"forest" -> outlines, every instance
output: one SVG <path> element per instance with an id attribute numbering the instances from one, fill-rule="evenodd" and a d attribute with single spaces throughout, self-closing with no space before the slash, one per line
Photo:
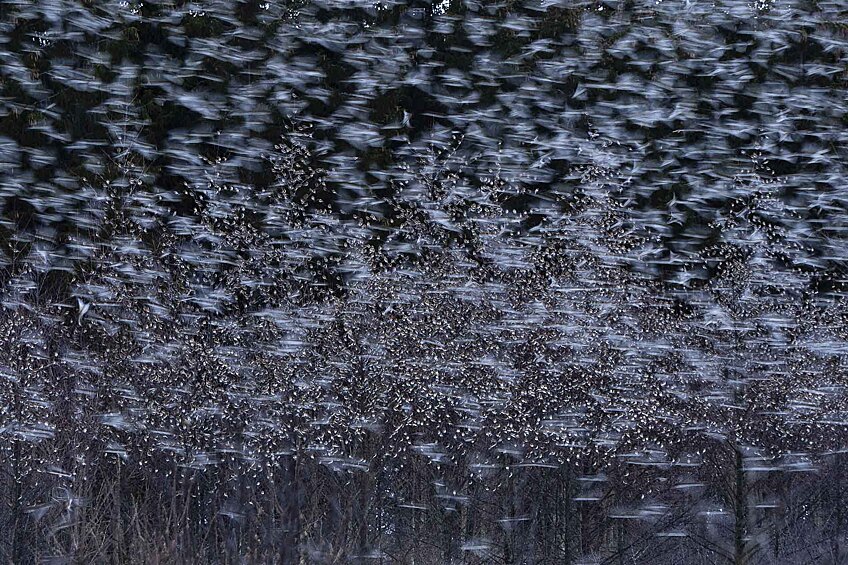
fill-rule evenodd
<path id="1" fill-rule="evenodd" d="M 14 564 L 273 564 L 840 565 L 848 558 L 848 3 L 830 0 L 0 0 L 0 562 Z"/>

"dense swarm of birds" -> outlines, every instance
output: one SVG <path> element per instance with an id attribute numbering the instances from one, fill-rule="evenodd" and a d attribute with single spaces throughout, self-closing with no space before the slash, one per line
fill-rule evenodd
<path id="1" fill-rule="evenodd" d="M 845 518 L 814 513 L 842 498 L 848 420 L 846 228 L 848 193 L 848 9 L 830 0 L 423 1 L 225 0 L 3 0 L 0 9 L 0 431 L 2 559 L 12 562 L 128 562 L 136 550 L 164 560 L 217 562 L 612 563 L 636 562 L 751 563 L 839 562 L 848 555 Z M 791 497 L 788 477 L 815 472 L 835 478 L 825 494 L 796 478 Z"/>

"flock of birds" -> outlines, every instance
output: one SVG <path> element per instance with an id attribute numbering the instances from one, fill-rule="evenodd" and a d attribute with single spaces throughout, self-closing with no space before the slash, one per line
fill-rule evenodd
<path id="1" fill-rule="evenodd" d="M 218 0 L 194 4 L 152 2 L 4 2 L 0 12 L 0 181 L 3 308 L 0 318 L 0 429 L 4 444 L 70 441 L 65 466 L 100 455 L 151 464 L 161 456 L 200 470 L 233 459 L 264 464 L 295 454 L 344 473 L 370 469 L 374 437 L 392 458 L 424 458 L 434 465 L 466 463 L 469 474 L 504 465 L 558 465 L 583 458 L 624 457 L 636 464 L 667 465 L 725 442 L 747 448 L 778 465 L 786 453 L 825 453 L 844 444 L 848 407 L 845 374 L 848 309 L 845 302 L 846 104 L 848 37 L 838 22 L 840 3 L 819 1 L 815 12 L 781 0 L 760 7 L 737 1 L 596 3 L 452 1 L 417 11 L 392 2 L 265 3 L 252 12 L 237 2 Z"/>

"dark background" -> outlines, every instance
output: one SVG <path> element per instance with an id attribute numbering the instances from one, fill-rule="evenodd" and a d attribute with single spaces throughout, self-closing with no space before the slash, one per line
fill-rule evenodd
<path id="1" fill-rule="evenodd" d="M 11 563 L 182 563 L 845 563 L 846 342 L 845 263 L 848 26 L 841 2 L 400 2 L 130 2 L 13 0 L 0 3 L 0 441 L 1 555 Z"/>

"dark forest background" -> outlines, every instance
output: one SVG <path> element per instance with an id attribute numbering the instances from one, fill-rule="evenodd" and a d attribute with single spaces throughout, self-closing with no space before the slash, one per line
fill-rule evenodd
<path id="1" fill-rule="evenodd" d="M 848 306 L 845 301 L 848 215 L 848 7 L 844 2 L 779 0 L 540 1 L 348 1 L 1 0 L 0 15 L 0 561 L 7 563 L 171 563 L 836 564 L 848 562 Z"/>

